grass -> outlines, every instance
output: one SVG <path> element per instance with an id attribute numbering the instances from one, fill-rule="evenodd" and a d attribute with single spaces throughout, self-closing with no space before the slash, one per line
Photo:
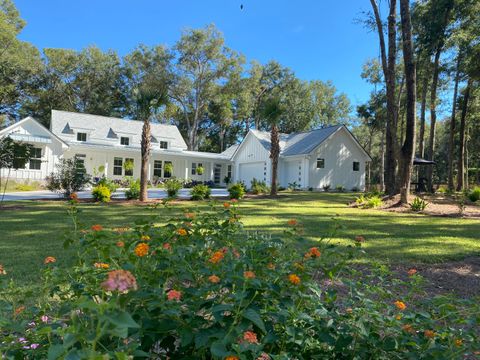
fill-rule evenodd
<path id="1" fill-rule="evenodd" d="M 28 191 L 42 190 L 45 188 L 38 181 L 34 181 L 16 182 L 15 180 L 9 179 L 7 183 L 6 178 L 1 178 L 0 185 L 0 192 L 3 193 L 4 189 L 7 193 L 9 192 Z M 6 189 L 5 187 L 6 184 Z"/>
<path id="2" fill-rule="evenodd" d="M 242 220 L 248 230 L 281 232 L 289 219 L 296 218 L 304 227 L 306 240 L 309 245 L 330 234 L 334 223 L 331 217 L 336 217 L 342 226 L 329 241 L 344 246 L 351 244 L 355 235 L 363 235 L 367 240 L 364 247 L 366 254 L 362 261 L 375 261 L 397 263 L 434 263 L 457 259 L 480 254 L 480 242 L 477 237 L 480 232 L 480 221 L 472 219 L 433 217 L 423 215 L 391 213 L 377 210 L 349 208 L 346 204 L 355 197 L 350 193 L 324 193 L 298 192 L 281 195 L 278 199 L 250 199 L 241 202 Z M 70 263 L 75 249 L 64 249 L 62 245 L 71 223 L 62 201 L 24 201 L 6 203 L 10 209 L 0 211 L 0 261 L 12 277 L 24 283 L 35 283 L 38 279 L 43 259 L 47 256 L 56 256 L 61 266 L 66 266 Z M 115 227 L 129 224 L 150 214 L 152 210 L 147 206 L 111 203 L 106 205 L 89 203 L 80 204 L 82 222 L 87 226 L 98 223 L 106 227 Z M 207 208 L 206 202 L 180 202 L 173 211 L 180 212 L 187 208 Z M 172 215 L 159 207 L 160 223 Z"/>

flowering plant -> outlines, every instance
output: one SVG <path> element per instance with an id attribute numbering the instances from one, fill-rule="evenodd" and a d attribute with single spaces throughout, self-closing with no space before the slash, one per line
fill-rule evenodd
<path id="1" fill-rule="evenodd" d="M 4 280 L 0 286 L 0 356 L 7 358 L 51 359 L 64 358 L 93 359 L 101 358 L 218 359 L 256 359 L 369 358 L 380 359 L 403 358 L 453 358 L 475 353 L 477 341 L 472 313 L 478 312 L 478 307 L 462 307 L 450 299 L 440 298 L 424 301 L 419 297 L 422 279 L 417 272 L 409 271 L 407 280 L 403 282 L 392 278 L 384 266 L 373 267 L 368 275 L 345 265 L 361 248 L 361 241 L 346 248 L 333 247 L 326 241 L 303 248 L 297 244 L 309 242 L 300 236 L 302 224 L 292 218 L 286 225 L 287 230 L 280 236 L 246 232 L 239 220 L 239 204 L 235 200 L 217 206 L 214 202 L 210 210 L 202 213 L 190 212 L 174 216 L 164 225 L 158 226 L 155 215 L 130 227 L 115 230 L 96 224 L 82 230 L 75 210 L 76 202 L 72 199 L 69 211 L 76 225 L 69 242 L 79 249 L 75 267 L 60 270 L 54 257 L 45 260 L 43 293 L 35 306 L 25 306 L 17 286 Z M 0 267 L 0 283 L 9 269 Z M 153 208 L 154 212 L 169 211 L 168 202 L 165 209 Z"/>

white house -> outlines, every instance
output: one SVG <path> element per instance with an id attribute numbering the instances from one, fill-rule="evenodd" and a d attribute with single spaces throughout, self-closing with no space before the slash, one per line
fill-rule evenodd
<path id="1" fill-rule="evenodd" d="M 126 176 L 140 177 L 140 151 L 141 135 L 143 123 L 139 121 L 53 110 L 50 131 L 32 118 L 28 117 L 0 131 L 0 137 L 9 136 L 15 140 L 32 144 L 35 148 L 35 156 L 24 169 L 10 172 L 10 177 L 19 180 L 42 180 L 53 171 L 59 159 L 76 157 L 84 163 L 87 172 L 95 176 L 104 176 L 114 179 L 120 179 Z M 270 133 L 251 130 L 239 145 L 234 145 L 222 153 L 215 153 L 188 151 L 186 144 L 177 127 L 173 125 L 152 124 L 152 149 L 149 167 L 149 179 L 174 177 L 182 179 L 192 179 L 202 181 L 213 181 L 216 186 L 225 186 L 225 179 L 229 177 L 233 181 L 243 181 L 248 187 L 253 178 L 271 184 L 270 138 Z M 327 184 L 333 187 L 341 185 L 348 189 L 355 188 L 363 189 L 365 185 L 365 163 L 371 159 L 346 127 L 340 125 L 306 132 L 287 135 L 281 134 L 281 151 L 279 165 L 279 182 L 281 186 L 287 186 L 292 183 L 296 183 L 302 188 L 320 188 Z M 127 162 L 133 163 L 133 171 L 123 165 Z M 8 175 L 6 169 L 1 169 L 0 174 L 3 178 Z M 173 165 L 173 171 L 167 172 L 166 164 Z M 205 170 L 201 175 L 197 170 L 200 166 Z"/>

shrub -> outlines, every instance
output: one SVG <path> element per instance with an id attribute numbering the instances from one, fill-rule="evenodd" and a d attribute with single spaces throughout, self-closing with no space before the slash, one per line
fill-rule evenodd
<path id="1" fill-rule="evenodd" d="M 98 185 L 92 189 L 92 195 L 95 201 L 100 202 L 107 203 L 105 202 L 110 202 L 111 196 L 111 192 L 109 188 L 103 185 Z"/>
<path id="2" fill-rule="evenodd" d="M 352 187 L 351 191 L 354 192 L 359 192 L 360 191 L 358 187 L 354 186 L 355 187 Z"/>
<path id="3" fill-rule="evenodd" d="M 424 200 L 418 197 L 414 197 L 416 198 L 409 204 L 412 211 L 417 212 L 423 211 L 427 207 L 428 203 Z"/>
<path id="4" fill-rule="evenodd" d="M 331 184 L 326 184 L 322 186 L 323 190 L 326 192 L 328 192 L 329 191 L 331 186 L 329 185 Z"/>
<path id="5" fill-rule="evenodd" d="M 291 182 L 293 183 L 288 183 L 288 189 L 294 191 L 299 190 L 301 186 L 296 182 Z"/>
<path id="6" fill-rule="evenodd" d="M 173 168 L 173 163 L 169 162 L 165 162 L 164 165 L 164 174 L 166 173 L 170 174 L 170 177 L 173 173 L 174 167 Z"/>
<path id="7" fill-rule="evenodd" d="M 46 187 L 51 191 L 63 193 L 64 197 L 68 197 L 73 193 L 84 189 L 84 188 L 89 182 L 91 177 L 85 172 L 84 164 L 75 158 L 73 159 L 61 159 L 59 163 L 56 166 L 56 171 L 51 173 L 46 179 Z"/>
<path id="8" fill-rule="evenodd" d="M 231 183 L 231 178 L 227 176 L 225 176 L 224 179 L 224 183 L 228 185 Z"/>
<path id="9" fill-rule="evenodd" d="M 102 185 L 108 187 L 111 193 L 112 194 L 116 192 L 118 188 L 118 186 L 114 181 L 103 176 L 100 180 L 99 180 L 97 185 Z"/>
<path id="10" fill-rule="evenodd" d="M 229 194 L 231 199 L 242 199 L 244 196 L 246 191 L 245 190 L 245 186 L 241 183 L 234 183 L 236 184 L 232 184 L 228 189 Z"/>
<path id="11" fill-rule="evenodd" d="M 194 200 L 200 200 L 207 199 L 209 198 L 211 194 L 211 190 L 207 185 L 199 184 L 194 186 L 191 190 L 191 199 Z"/>
<path id="12" fill-rule="evenodd" d="M 469 200 L 473 202 L 478 202 L 476 201 L 480 200 L 480 187 L 476 187 L 469 191 L 468 196 Z"/>
<path id="13" fill-rule="evenodd" d="M 363 203 L 362 207 L 365 208 L 375 208 L 379 207 L 383 205 L 383 201 L 382 198 L 376 195 L 375 195 L 367 198 L 365 202 Z"/>
<path id="14" fill-rule="evenodd" d="M 171 198 L 176 198 L 178 195 L 179 190 L 183 187 L 183 182 L 175 178 L 169 178 L 171 179 L 167 179 L 164 183 L 164 186 L 167 192 L 168 197 Z"/>
<path id="15" fill-rule="evenodd" d="M 126 199 L 129 200 L 139 199 L 140 195 L 140 191 L 141 187 L 140 180 L 136 179 L 138 180 L 131 180 L 129 186 L 129 187 L 125 192 Z"/>
<path id="16" fill-rule="evenodd" d="M 336 189 L 337 192 L 345 192 L 346 189 L 345 188 L 343 185 L 337 185 L 335 189 Z"/>
<path id="17" fill-rule="evenodd" d="M 367 200 L 368 199 L 364 194 L 360 194 L 357 198 L 356 196 L 355 203 L 359 206 L 360 206 L 364 204 Z"/>
<path id="18" fill-rule="evenodd" d="M 353 246 L 337 247 L 325 241 L 312 248 L 302 248 L 297 245 L 307 240 L 296 232 L 300 224 L 293 218 L 284 225 L 288 229 L 280 236 L 245 231 L 238 220 L 239 210 L 237 204 L 228 202 L 219 208 L 213 204 L 208 213 L 173 214 L 164 226 L 158 226 L 156 215 L 146 218 L 120 232 L 96 226 L 69 234 L 68 239 L 78 250 L 65 256 L 76 254 L 71 268 L 59 268 L 55 258 L 46 257 L 38 301 L 25 308 L 18 300 L 21 289 L 0 273 L 0 322 L 2 326 L 0 352 L 6 359 L 122 359 L 144 358 L 161 359 L 258 359 L 460 359 L 478 349 L 478 302 L 465 300 L 457 301 L 451 297 L 421 296 L 421 275 L 413 273 L 405 280 L 394 279 L 385 265 L 359 270 L 346 265 L 362 247 L 360 240 Z M 69 210 L 76 226 L 81 226 L 74 203 Z"/>
<path id="19" fill-rule="evenodd" d="M 266 194 L 270 192 L 270 188 L 266 185 L 265 181 L 260 181 L 254 178 L 253 178 L 251 182 L 251 186 L 250 191 L 254 194 Z"/>
<path id="20" fill-rule="evenodd" d="M 202 166 L 198 166 L 196 169 L 197 176 L 198 175 L 203 175 L 204 173 L 204 168 Z"/>

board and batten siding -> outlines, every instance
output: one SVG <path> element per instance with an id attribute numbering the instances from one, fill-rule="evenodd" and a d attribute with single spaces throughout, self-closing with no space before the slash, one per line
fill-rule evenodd
<path id="1" fill-rule="evenodd" d="M 310 155 L 309 164 L 309 186 L 317 189 L 329 184 L 332 190 L 339 185 L 343 186 L 348 190 L 355 188 L 365 190 L 365 167 L 366 163 L 369 159 L 345 128 L 342 128 L 323 143 Z M 317 158 L 323 158 L 326 166 L 322 169 L 317 169 Z M 353 171 L 353 162 L 359 162 L 360 167 L 358 171 Z"/>
<path id="2" fill-rule="evenodd" d="M 269 156 L 269 152 L 252 133 L 249 132 L 232 160 L 235 165 L 234 176 L 235 182 L 239 181 L 241 176 L 240 169 L 240 164 L 263 162 L 263 172 L 259 173 L 257 179 L 266 182 L 269 186 L 271 183 L 271 162 Z M 246 184 L 248 188 L 251 184 Z"/>

